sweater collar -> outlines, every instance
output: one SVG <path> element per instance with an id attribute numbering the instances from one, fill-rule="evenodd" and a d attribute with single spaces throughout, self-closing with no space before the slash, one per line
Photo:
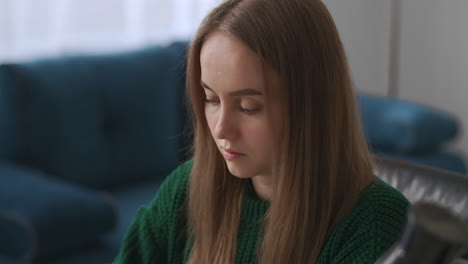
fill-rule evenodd
<path id="1" fill-rule="evenodd" d="M 243 204 L 242 208 L 243 212 L 243 216 L 249 218 L 253 218 L 251 217 L 258 219 L 263 218 L 263 217 L 270 206 L 270 201 L 261 200 L 257 195 L 250 180 L 249 181 L 244 190 Z"/>

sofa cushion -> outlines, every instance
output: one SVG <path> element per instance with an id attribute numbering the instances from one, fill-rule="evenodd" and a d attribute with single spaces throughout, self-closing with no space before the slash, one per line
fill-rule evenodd
<path id="1" fill-rule="evenodd" d="M 19 119 L 20 121 L 21 111 L 20 107 L 21 95 L 18 88 L 13 84 L 12 75 L 8 67 L 0 64 L 0 139 L 0 160 L 12 160 L 18 157 L 21 147 L 21 137 Z"/>
<path id="2" fill-rule="evenodd" d="M 4 256 L 0 256 L 0 263 L 3 264 L 29 264 L 28 262 L 17 259 L 15 259 L 8 257 Z"/>
<path id="3" fill-rule="evenodd" d="M 437 150 L 444 143 L 452 139 L 457 135 L 458 129 L 458 122 L 454 116 L 448 113 L 423 105 L 387 97 L 367 95 L 360 94 L 358 99 L 364 131 L 368 141 L 373 148 L 383 149 L 397 153 L 418 153 Z"/>
<path id="4" fill-rule="evenodd" d="M 151 47 L 136 51 L 108 55 L 78 56 L 44 60 L 27 63 L 6 65 L 13 76 L 14 83 L 25 97 L 22 103 L 25 113 L 21 120 L 24 137 L 24 158 L 21 162 L 68 181 L 98 188 L 131 183 L 169 173 L 177 163 L 180 145 L 181 111 L 180 107 L 183 103 L 184 78 L 183 59 L 186 45 L 179 43 L 166 47 Z"/>
<path id="5" fill-rule="evenodd" d="M 441 169 L 462 174 L 467 174 L 467 169 L 465 163 L 465 158 L 461 153 L 449 152 L 433 152 L 414 155 L 399 154 L 397 153 L 375 150 L 374 153 L 382 156 L 394 158 L 400 160 L 404 160 L 434 168 Z"/>
<path id="6" fill-rule="evenodd" d="M 78 187 L 49 178 L 39 172 L 12 165 L 0 164 L 0 172 L 2 184 L 0 186 L 0 235 L 0 255 L 25 259 L 44 259 L 53 257 L 72 249 L 78 248 L 98 239 L 104 234 L 110 231 L 115 227 L 118 213 L 116 203 L 110 194 L 98 192 Z"/>

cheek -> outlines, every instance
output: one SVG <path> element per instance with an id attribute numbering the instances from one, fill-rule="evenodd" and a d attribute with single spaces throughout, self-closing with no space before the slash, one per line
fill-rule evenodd
<path id="1" fill-rule="evenodd" d="M 260 122 L 253 124 L 249 127 L 249 131 L 246 131 L 245 135 L 249 138 L 249 142 L 251 146 L 254 146 L 255 150 L 259 155 L 263 161 L 269 162 L 277 151 L 280 144 L 281 140 L 285 140 L 281 136 L 283 127 L 281 127 L 282 123 L 276 118 L 265 118 Z"/>
<path id="2" fill-rule="evenodd" d="M 266 153 L 271 152 L 273 144 L 276 144 L 273 136 L 271 132 L 272 132 L 271 127 L 265 122 L 260 123 L 252 124 L 250 126 L 246 127 L 244 133 L 243 133 L 252 146 L 254 146 L 259 152 Z"/>

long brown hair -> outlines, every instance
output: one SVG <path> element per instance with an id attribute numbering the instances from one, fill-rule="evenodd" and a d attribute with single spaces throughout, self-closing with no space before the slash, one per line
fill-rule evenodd
<path id="1" fill-rule="evenodd" d="M 281 87 L 278 92 L 284 99 L 283 110 L 286 122 L 272 174 L 273 188 L 270 207 L 264 221 L 264 235 L 257 257 L 259 263 L 268 264 L 281 263 L 315 263 L 327 239 L 339 222 L 353 207 L 362 189 L 372 181 L 372 171 L 373 163 L 363 136 L 345 53 L 332 17 L 323 3 L 316 0 L 226 0 L 210 12 L 202 23 L 189 48 L 187 72 L 187 96 L 192 116 L 194 132 L 193 154 L 194 158 L 190 181 L 188 204 L 189 231 L 194 238 L 189 260 L 193 264 L 218 263 L 234 263 L 237 246 L 237 236 L 244 188 L 247 181 L 231 175 L 211 135 L 205 116 L 204 94 L 201 87 L 200 51 L 205 37 L 216 31 L 228 32 L 240 40 L 257 53 L 263 62 L 275 70 L 280 79 Z"/>

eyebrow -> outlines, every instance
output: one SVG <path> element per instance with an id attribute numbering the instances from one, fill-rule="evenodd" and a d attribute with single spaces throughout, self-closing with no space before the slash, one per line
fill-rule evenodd
<path id="1" fill-rule="evenodd" d="M 233 91 L 228 93 L 229 96 L 257 96 L 262 95 L 264 94 L 260 91 L 255 89 L 246 88 L 248 89 L 244 89 Z M 201 82 L 201 86 L 205 89 L 207 89 L 213 92 L 214 94 L 214 92 L 207 84 L 202 81 Z"/>

